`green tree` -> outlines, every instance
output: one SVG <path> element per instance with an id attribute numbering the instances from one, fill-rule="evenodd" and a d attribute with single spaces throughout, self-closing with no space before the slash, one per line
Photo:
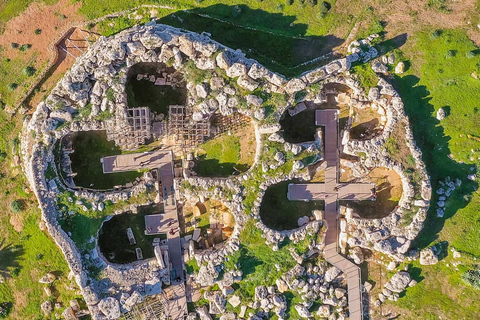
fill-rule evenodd
<path id="1" fill-rule="evenodd" d="M 26 66 L 28 67 L 24 68 L 23 72 L 28 76 L 29 76 L 29 77 L 34 75 L 36 71 L 36 69 L 35 68 L 31 66 Z"/>

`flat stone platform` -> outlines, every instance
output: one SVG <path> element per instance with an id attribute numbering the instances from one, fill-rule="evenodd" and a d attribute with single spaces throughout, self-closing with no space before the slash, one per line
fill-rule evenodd
<path id="1" fill-rule="evenodd" d="M 165 164 L 170 164 L 172 161 L 171 151 L 157 150 L 156 151 L 140 153 L 126 154 L 105 157 L 101 159 L 103 169 L 103 173 L 107 173 L 124 172 L 137 170 L 142 169 L 153 169 L 158 168 Z"/>

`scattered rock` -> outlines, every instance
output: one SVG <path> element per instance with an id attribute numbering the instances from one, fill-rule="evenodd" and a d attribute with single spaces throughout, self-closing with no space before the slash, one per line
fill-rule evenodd
<path id="1" fill-rule="evenodd" d="M 391 278 L 389 282 L 385 284 L 385 288 L 393 292 L 399 293 L 404 291 L 406 287 L 407 287 L 411 280 L 410 275 L 408 272 L 404 271 L 399 271 Z"/>
<path id="2" fill-rule="evenodd" d="M 440 121 L 444 119 L 446 116 L 446 114 L 443 108 L 441 108 L 437 111 L 436 116 L 437 120 L 441 120 Z"/>
<path id="3" fill-rule="evenodd" d="M 112 297 L 108 297 L 103 299 L 99 302 L 98 306 L 100 310 L 107 318 L 108 319 L 113 319 L 111 320 L 117 319 L 121 316 L 120 307 L 119 301 L 116 299 Z"/>
<path id="4" fill-rule="evenodd" d="M 398 74 L 403 74 L 405 70 L 405 66 L 404 62 L 400 61 L 395 68 L 395 73 Z"/>
<path id="5" fill-rule="evenodd" d="M 432 248 L 433 247 L 431 247 L 421 250 L 420 253 L 420 259 L 419 261 L 421 265 L 435 265 L 439 261 L 437 256 Z"/>

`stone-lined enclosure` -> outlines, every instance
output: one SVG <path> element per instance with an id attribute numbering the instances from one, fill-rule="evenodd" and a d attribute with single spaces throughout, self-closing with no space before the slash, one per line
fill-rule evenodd
<path id="1" fill-rule="evenodd" d="M 53 147 L 56 141 L 70 132 L 96 130 L 106 130 L 111 133 L 122 134 L 128 131 L 128 109 L 125 85 L 129 68 L 139 62 L 158 62 L 170 65 L 185 75 L 187 91 L 186 109 L 192 116 L 192 121 L 202 121 L 216 112 L 226 115 L 239 112 L 251 118 L 255 125 L 257 144 L 255 163 L 246 174 L 224 179 L 213 179 L 194 177 L 176 181 L 176 188 L 181 191 L 181 197 L 211 196 L 222 201 L 233 213 L 236 224 L 232 235 L 220 249 L 203 253 L 188 253 L 202 266 L 199 277 L 212 284 L 216 281 L 225 257 L 238 250 L 240 233 L 248 219 L 255 219 L 257 227 L 263 231 L 266 243 L 276 250 L 280 242 L 287 237 L 298 242 L 308 234 L 316 234 L 322 227 L 322 220 L 314 220 L 297 229 L 279 232 L 268 228 L 262 223 L 258 213 L 264 190 L 273 183 L 296 178 L 310 179 L 304 167 L 322 159 L 322 144 L 317 141 L 308 145 L 286 143 L 279 132 L 279 119 L 287 109 L 295 105 L 295 93 L 307 90 L 307 97 L 321 97 L 323 84 L 330 82 L 342 83 L 353 89 L 351 104 L 373 101 L 386 110 L 387 122 L 382 133 L 371 140 L 359 141 L 344 139 L 344 152 L 350 154 L 367 153 L 362 164 L 369 170 L 379 166 L 392 168 L 402 177 L 403 193 L 398 209 L 383 219 L 365 220 L 347 217 L 347 224 L 341 235 L 350 248 L 361 247 L 382 251 L 401 261 L 407 256 L 411 241 L 421 230 L 429 204 L 430 184 L 419 151 L 415 146 L 401 99 L 388 82 L 383 79 L 367 94 L 355 79 L 344 74 L 355 61 L 368 61 L 378 53 L 371 46 L 366 53 L 361 50 L 290 80 L 268 70 L 257 62 L 247 58 L 242 52 L 230 49 L 210 39 L 207 34 L 198 34 L 154 23 L 144 26 L 136 26 L 109 38 L 100 38 L 75 64 L 30 117 L 25 119 L 22 137 L 23 168 L 39 202 L 43 220 L 50 234 L 62 251 L 83 294 L 94 319 L 115 319 L 141 301 L 143 296 L 159 293 L 163 282 L 167 283 L 156 261 L 151 259 L 123 266 L 112 264 L 105 260 L 95 246 L 96 240 L 92 239 L 93 249 L 80 248 L 60 226 L 58 209 L 55 202 L 59 191 L 70 190 L 86 201 L 97 204 L 107 198 L 115 202 L 144 192 L 145 183 L 121 191 L 108 193 L 71 190 L 58 177 L 46 182 L 45 172 L 50 166 L 55 169 Z M 405 139 L 413 157 L 421 180 L 421 189 L 415 189 L 403 167 L 389 158 L 382 146 L 399 121 L 406 125 Z M 413 221 L 406 226 L 401 226 L 400 221 L 405 210 L 415 210 Z M 89 270 L 93 265 L 101 268 L 101 278 L 108 279 L 108 285 L 96 279 Z M 321 252 L 323 243 L 312 242 L 311 248 Z M 205 77 L 198 84 L 193 81 L 199 71 Z M 107 119 L 97 117 L 102 111 L 112 115 Z M 275 157 L 267 156 L 270 150 L 276 150 Z M 301 314 L 308 314 L 308 310 L 300 306 Z M 325 271 L 324 267 L 315 269 L 318 274 Z M 274 111 L 266 112 L 267 105 Z M 241 278 L 241 272 L 232 276 Z M 91 110 L 89 114 L 80 110 Z"/>

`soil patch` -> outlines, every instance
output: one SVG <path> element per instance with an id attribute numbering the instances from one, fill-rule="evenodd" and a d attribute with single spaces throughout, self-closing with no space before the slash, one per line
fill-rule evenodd
<path id="1" fill-rule="evenodd" d="M 385 116 L 383 116 L 378 112 L 378 108 L 382 107 L 377 107 L 376 105 L 374 109 L 372 106 L 361 108 L 353 107 L 353 122 L 352 127 L 350 131 L 350 138 L 358 140 L 366 140 L 371 139 L 378 135 L 383 129 L 384 124 L 386 120 Z"/>
<path id="2" fill-rule="evenodd" d="M 324 210 L 324 201 L 312 201 L 308 202 L 300 201 L 291 201 L 287 199 L 288 185 L 292 183 L 298 183 L 298 181 L 290 180 L 292 181 L 285 181 L 268 187 L 262 200 L 260 211 L 260 215 L 263 222 L 267 227 L 277 230 L 289 230 L 298 228 L 298 218 L 305 216 L 312 216 L 312 210 Z"/>
<path id="3" fill-rule="evenodd" d="M 360 215 L 360 217 L 367 219 L 377 219 L 382 218 L 390 214 L 391 211 L 397 206 L 402 194 L 402 184 L 400 176 L 392 169 L 382 168 L 376 168 L 363 178 L 354 180 L 356 182 L 375 183 L 376 187 L 377 195 L 376 201 L 365 200 L 363 201 L 339 201 L 341 205 L 354 208 L 354 211 Z"/>
<path id="4" fill-rule="evenodd" d="M 221 243 L 230 237 L 235 225 L 234 217 L 229 208 L 225 206 L 222 202 L 214 199 L 207 199 L 205 202 L 189 203 L 183 207 L 183 211 L 186 224 L 185 225 L 185 234 L 193 234 L 195 228 L 199 228 L 201 231 L 201 238 L 196 243 L 196 249 L 207 249 L 213 245 Z"/>

